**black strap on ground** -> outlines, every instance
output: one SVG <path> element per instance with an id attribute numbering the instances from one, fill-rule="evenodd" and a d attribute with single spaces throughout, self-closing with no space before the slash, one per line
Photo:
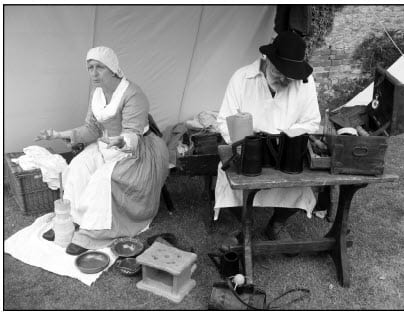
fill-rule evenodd
<path id="1" fill-rule="evenodd" d="M 233 287 L 232 283 L 230 279 L 227 279 L 227 283 L 229 288 L 234 295 L 242 304 L 246 305 L 249 309 L 254 310 L 270 310 L 283 309 L 284 307 L 296 302 L 300 301 L 310 296 L 310 290 L 305 288 L 296 288 L 288 290 L 272 300 L 271 302 L 267 303 L 266 307 L 262 309 L 257 308 L 249 304 L 242 300 Z M 302 294 L 294 299 L 286 303 L 284 303 L 278 306 L 270 306 L 276 301 L 294 292 L 301 292 Z M 255 286 L 253 286 L 255 292 L 259 292 L 260 293 L 265 292 L 264 290 L 259 288 Z"/>

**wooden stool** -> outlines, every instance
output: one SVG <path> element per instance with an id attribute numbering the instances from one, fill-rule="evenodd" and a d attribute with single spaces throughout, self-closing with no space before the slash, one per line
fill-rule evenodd
<path id="1" fill-rule="evenodd" d="M 171 246 L 168 246 L 159 242 L 154 242 L 150 248 L 149 248 L 136 258 L 137 262 L 142 265 L 142 280 L 136 284 L 139 289 L 144 289 L 169 299 L 176 303 L 181 302 L 185 295 L 187 295 L 196 284 L 195 280 L 191 279 L 191 269 L 196 260 L 197 255 L 193 253 L 183 251 Z"/>

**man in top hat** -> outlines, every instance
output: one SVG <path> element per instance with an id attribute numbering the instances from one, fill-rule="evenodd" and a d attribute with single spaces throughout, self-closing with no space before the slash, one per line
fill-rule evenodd
<path id="1" fill-rule="evenodd" d="M 254 131 L 260 131 L 272 134 L 279 134 L 279 130 L 294 129 L 303 129 L 308 133 L 312 133 L 318 130 L 321 118 L 318 103 L 315 83 L 312 74 L 313 69 L 305 60 L 306 45 L 302 38 L 294 32 L 286 31 L 280 33 L 272 43 L 258 48 L 263 56 L 251 64 L 241 68 L 234 73 L 228 84 L 217 120 L 221 134 L 227 143 L 231 143 L 225 118 L 243 111 L 252 114 Z M 256 195 L 252 204 L 256 207 L 274 207 L 275 211 L 268 224 L 266 231 L 269 239 L 292 239 L 286 229 L 286 220 L 300 209 L 305 210 L 309 218 L 316 203 L 316 199 L 310 187 L 294 187 L 290 188 L 277 188 L 259 191 Z M 242 192 L 238 190 L 232 190 L 219 162 L 217 180 L 215 190 L 215 221 L 218 217 L 220 208 L 227 207 L 242 207 Z"/>

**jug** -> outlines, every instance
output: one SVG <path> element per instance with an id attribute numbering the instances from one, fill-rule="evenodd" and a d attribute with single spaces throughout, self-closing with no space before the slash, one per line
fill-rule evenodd
<path id="1" fill-rule="evenodd" d="M 282 133 L 279 135 L 273 136 L 269 136 L 267 143 L 270 151 L 272 155 L 276 162 L 275 168 L 280 170 L 285 173 L 294 174 L 301 173 L 303 170 L 304 158 L 306 154 L 307 150 L 307 146 L 309 135 L 305 134 L 294 137 L 289 137 L 286 133 Z M 278 138 L 278 144 L 276 144 L 274 139 Z"/>
<path id="2" fill-rule="evenodd" d="M 237 167 L 239 173 L 246 176 L 257 176 L 261 174 L 262 168 L 262 141 L 261 137 L 253 135 L 255 136 L 248 136 L 243 139 L 236 142 L 232 144 L 232 150 L 233 154 L 231 158 L 223 164 L 222 169 L 225 170 L 229 167 L 231 162 L 235 159 Z M 241 154 L 239 154 L 240 150 L 239 149 L 241 146 Z"/>
<path id="3" fill-rule="evenodd" d="M 209 257 L 218 269 L 222 277 L 225 278 L 236 275 L 236 274 L 240 273 L 239 263 L 240 261 L 239 256 L 236 252 L 230 251 L 229 251 L 222 254 L 212 253 L 208 253 Z"/>
<path id="4" fill-rule="evenodd" d="M 269 135 L 270 136 L 268 133 L 263 132 L 260 132 L 256 133 L 256 136 L 260 137 L 261 141 L 262 153 L 262 167 L 274 167 L 276 163 L 276 162 L 273 156 L 270 151 L 268 143 L 267 144 Z"/>
<path id="5" fill-rule="evenodd" d="M 261 138 L 262 148 L 262 167 L 272 167 L 279 170 L 280 164 L 279 156 L 278 152 L 280 149 L 279 144 L 280 146 L 280 135 L 276 134 L 270 134 L 262 132 L 261 132 L 256 135 Z"/>
<path id="6" fill-rule="evenodd" d="M 262 168 L 262 141 L 260 137 L 256 136 L 246 136 L 244 140 L 243 144 L 241 148 L 241 173 L 246 176 L 257 176 L 261 174 Z"/>

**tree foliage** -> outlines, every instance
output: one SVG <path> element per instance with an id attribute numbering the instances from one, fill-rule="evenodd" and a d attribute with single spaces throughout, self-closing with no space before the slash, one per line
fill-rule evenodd
<path id="1" fill-rule="evenodd" d="M 384 31 L 381 34 L 370 33 L 355 49 L 352 55 L 352 61 L 361 64 L 361 73 L 355 78 L 347 78 L 332 86 L 332 93 L 325 91 L 319 91 L 319 103 L 323 104 L 332 109 L 345 103 L 351 99 L 373 81 L 377 64 L 386 69 L 392 65 L 401 54 Z M 342 9 L 343 5 L 312 5 L 312 31 L 311 35 L 305 38 L 308 50 L 307 57 L 310 56 L 314 48 L 320 47 L 324 44 L 326 36 L 331 32 L 336 12 Z M 388 29 L 387 31 L 401 51 L 404 52 L 404 31 L 400 29 Z"/>
<path id="2" fill-rule="evenodd" d="M 399 51 L 395 46 L 395 43 L 401 51 L 404 52 L 404 31 L 399 29 L 391 29 L 386 30 L 394 42 L 394 44 L 385 32 L 377 35 L 373 33 L 370 33 L 355 50 L 353 54 L 353 60 L 361 61 L 361 70 L 363 74 L 374 73 L 376 66 L 379 65 L 384 68 L 390 67 L 401 55 Z"/>
<path id="3" fill-rule="evenodd" d="M 311 32 L 309 36 L 305 37 L 307 48 L 307 57 L 310 56 L 314 48 L 320 47 L 324 44 L 324 40 L 327 35 L 331 32 L 335 15 L 336 12 L 342 9 L 343 5 L 312 5 L 312 13 Z"/>

